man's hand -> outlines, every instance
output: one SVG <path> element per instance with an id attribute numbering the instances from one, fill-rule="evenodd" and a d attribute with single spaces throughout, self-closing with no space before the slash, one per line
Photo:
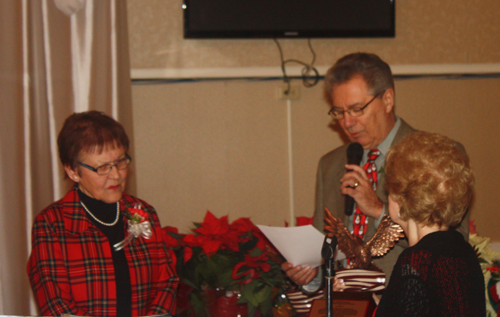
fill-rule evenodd
<path id="1" fill-rule="evenodd" d="M 357 165 L 348 165 L 345 166 L 348 170 L 341 179 L 341 193 L 353 197 L 362 212 L 366 215 L 373 218 L 378 219 L 381 215 L 383 211 L 383 204 L 377 196 L 368 177 L 368 176 L 363 168 Z M 357 182 L 358 186 L 354 186 Z"/>
<path id="2" fill-rule="evenodd" d="M 300 286 L 310 283 L 313 278 L 317 276 L 318 272 L 318 268 L 311 269 L 309 265 L 303 267 L 298 265 L 294 267 L 290 262 L 286 262 L 281 265 L 282 270 L 285 271 L 286 275 L 296 284 Z"/>

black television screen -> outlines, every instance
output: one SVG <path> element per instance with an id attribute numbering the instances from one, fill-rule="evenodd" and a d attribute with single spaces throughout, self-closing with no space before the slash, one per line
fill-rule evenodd
<path id="1" fill-rule="evenodd" d="M 375 37 L 395 37 L 395 0 L 184 0 L 184 38 L 311 38 Z"/>

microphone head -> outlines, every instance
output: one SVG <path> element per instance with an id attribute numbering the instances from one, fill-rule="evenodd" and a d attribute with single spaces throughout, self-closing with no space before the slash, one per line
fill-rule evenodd
<path id="1" fill-rule="evenodd" d="M 363 155 L 363 148 L 360 143 L 354 142 L 348 146 L 347 151 L 347 163 L 350 164 L 354 164 L 359 165 L 362 159 Z"/>

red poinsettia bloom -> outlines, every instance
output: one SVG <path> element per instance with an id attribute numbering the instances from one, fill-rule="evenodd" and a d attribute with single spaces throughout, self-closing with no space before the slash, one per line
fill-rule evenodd
<path id="1" fill-rule="evenodd" d="M 199 235 L 189 234 L 182 237 L 182 244 L 189 248 L 196 247 L 201 247 L 204 253 L 210 256 L 216 253 L 219 249 L 222 243 L 222 240 L 217 240 L 210 237 Z"/>
<path id="2" fill-rule="evenodd" d="M 231 223 L 230 230 L 228 236 L 229 240 L 228 247 L 230 250 L 239 251 L 239 243 L 244 243 L 252 239 L 252 233 L 255 231 L 259 231 L 259 229 L 251 222 L 249 218 L 240 218 Z"/>
<path id="3" fill-rule="evenodd" d="M 269 272 L 271 266 L 268 262 L 267 264 L 268 256 L 264 253 L 260 255 L 253 257 L 245 253 L 245 260 L 237 264 L 234 268 L 232 272 L 232 278 L 236 280 L 246 275 L 251 275 L 247 279 L 243 281 L 243 284 L 249 284 L 252 280 L 260 277 L 259 269 L 264 272 Z M 248 270 L 238 274 L 239 269 L 244 266 L 248 268 Z"/>
<path id="4" fill-rule="evenodd" d="M 253 230 L 253 229 L 257 227 L 250 221 L 250 218 L 240 218 L 232 222 L 231 227 L 231 229 L 233 229 L 240 233 L 246 233 Z"/>
<path id="5" fill-rule="evenodd" d="M 218 219 L 209 211 L 207 211 L 204 221 L 199 228 L 195 229 L 194 231 L 201 235 L 212 236 L 218 236 L 225 235 L 229 229 L 228 216 L 224 216 Z"/>
<path id="6" fill-rule="evenodd" d="M 201 236 L 197 236 L 198 240 L 199 240 L 204 253 L 205 253 L 209 256 L 215 254 L 219 249 L 223 243 L 221 240 L 214 240 L 209 237 Z"/>
<path id="7" fill-rule="evenodd" d="M 183 303 L 178 304 L 179 309 L 194 307 L 198 311 L 203 311 L 205 304 L 198 301 L 190 301 L 194 298 L 200 298 L 205 292 L 219 288 L 229 290 L 237 289 L 241 291 L 241 297 L 248 303 L 252 302 L 248 298 L 255 298 L 255 290 L 267 289 L 270 291 L 279 286 L 281 292 L 286 283 L 285 277 L 280 268 L 283 259 L 261 231 L 247 218 L 240 218 L 229 224 L 227 215 L 218 219 L 208 210 L 202 223 L 195 223 L 195 227 L 190 234 L 184 235 L 177 234 L 177 230 L 166 229 L 163 230 L 177 240 L 179 245 L 173 249 L 179 259 L 183 258 L 183 262 L 177 261 L 177 271 L 181 281 L 193 286 L 193 289 L 187 289 L 187 293 L 191 294 L 189 304 Z M 271 307 L 276 299 L 271 298 L 259 299 L 259 304 L 251 306 L 256 308 L 261 306 L 261 301 L 267 307 Z M 186 302 L 185 295 L 179 286 L 179 301 Z M 250 283 L 255 287 L 241 287 Z M 266 311 L 263 315 L 267 316 L 270 311 Z M 192 274 L 194 269 L 197 274 Z M 228 273 L 232 278 L 228 278 Z"/>
<path id="8" fill-rule="evenodd" d="M 184 263 L 188 262 L 192 257 L 193 256 L 193 252 L 192 248 L 191 248 L 187 246 L 185 247 L 184 248 L 184 252 L 183 259 Z"/>
<path id="9" fill-rule="evenodd" d="M 239 252 L 239 243 L 245 242 L 251 239 L 248 228 L 255 227 L 248 218 L 241 218 L 229 225 L 227 216 L 224 216 L 218 219 L 211 213 L 208 210 L 203 222 L 199 224 L 197 228 L 193 230 L 197 238 L 201 241 L 199 246 L 203 247 L 205 253 L 210 255 L 217 252 L 219 249 L 228 250 L 234 252 Z"/>
<path id="10" fill-rule="evenodd" d="M 169 248 L 174 248 L 180 246 L 180 244 L 176 238 L 172 237 L 169 233 L 169 232 L 173 233 L 178 234 L 178 229 L 174 227 L 168 226 L 162 228 L 162 232 L 164 240 L 166 244 Z"/>
<path id="11" fill-rule="evenodd" d="M 312 225 L 313 221 L 313 219 L 312 217 L 308 217 L 300 216 L 301 217 L 296 217 L 297 226 L 299 226 Z"/>
<path id="12" fill-rule="evenodd" d="M 469 223 L 469 233 L 472 234 L 477 234 L 476 227 L 474 223 L 474 220 L 470 220 Z"/>
<path id="13" fill-rule="evenodd" d="M 258 241 L 256 247 L 257 248 L 263 251 L 265 251 L 270 250 L 274 252 L 278 252 L 272 244 L 267 238 L 260 230 L 256 225 L 252 231 L 252 235 L 256 238 L 259 240 Z"/>
<path id="14" fill-rule="evenodd" d="M 181 241 L 183 245 L 186 245 L 190 247 L 197 247 L 201 246 L 198 239 L 196 238 L 198 237 L 193 234 L 188 234 L 184 236 Z"/>

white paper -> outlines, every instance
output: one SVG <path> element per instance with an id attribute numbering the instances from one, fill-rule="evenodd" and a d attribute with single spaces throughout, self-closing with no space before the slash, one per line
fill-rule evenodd
<path id="1" fill-rule="evenodd" d="M 302 266 L 309 265 L 313 268 L 319 266 L 322 262 L 321 251 L 324 240 L 324 235 L 311 225 L 292 227 L 273 227 L 262 225 L 256 225 L 260 229 L 287 261 L 291 263 L 295 266 L 300 265 Z M 336 260 L 346 257 L 339 254 L 341 252 L 337 251 L 336 254 Z"/>

